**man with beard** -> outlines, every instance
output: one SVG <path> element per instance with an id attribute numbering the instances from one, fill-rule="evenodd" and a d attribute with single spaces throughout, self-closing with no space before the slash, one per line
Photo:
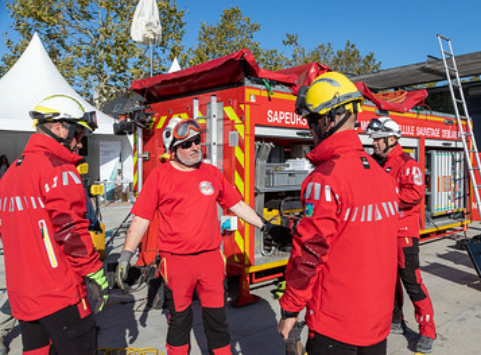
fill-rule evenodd
<path id="1" fill-rule="evenodd" d="M 191 304 L 194 291 L 196 288 L 201 303 L 204 326 L 210 354 L 231 355 L 230 338 L 226 317 L 224 287 L 225 263 L 220 247 L 222 240 L 218 221 L 217 202 L 224 209 L 228 209 L 248 223 L 271 233 L 277 229 L 260 217 L 251 207 L 241 200 L 241 195 L 228 182 L 219 170 L 212 165 L 202 162 L 201 135 L 202 131 L 196 120 L 173 117 L 163 131 L 163 141 L 166 151 L 170 151 L 171 159 L 157 167 L 149 176 L 132 210 L 133 218 L 119 262 L 117 270 L 117 284 L 124 289 L 131 258 L 156 213 L 158 217 L 158 246 L 161 259 L 160 270 L 166 284 L 166 303 L 169 310 L 169 325 L 167 337 L 167 351 L 169 355 L 188 354 L 190 350 L 190 333 L 192 328 L 193 316 Z"/>

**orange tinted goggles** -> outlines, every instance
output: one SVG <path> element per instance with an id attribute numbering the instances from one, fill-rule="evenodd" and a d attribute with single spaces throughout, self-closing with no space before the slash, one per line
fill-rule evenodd
<path id="1" fill-rule="evenodd" d="M 192 130 L 199 133 L 202 131 L 201 128 L 197 122 L 193 119 L 186 119 L 188 120 L 183 120 L 176 125 L 174 129 L 173 135 L 175 139 L 179 139 L 178 140 L 187 138 Z"/>

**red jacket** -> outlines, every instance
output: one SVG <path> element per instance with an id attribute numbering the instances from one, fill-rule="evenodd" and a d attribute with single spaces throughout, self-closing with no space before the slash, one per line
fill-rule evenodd
<path id="1" fill-rule="evenodd" d="M 419 238 L 420 222 L 420 207 L 423 199 L 425 188 L 422 170 L 418 162 L 402 150 L 402 147 L 398 144 L 391 152 L 383 165 L 384 169 L 395 179 L 399 187 L 400 211 L 400 219 L 398 236 L 403 237 L 407 236 L 410 237 Z"/>
<path id="2" fill-rule="evenodd" d="M 75 165 L 81 158 L 48 136 L 34 134 L 30 139 L 23 153 L 10 167 L 0 181 L 0 235 L 4 246 L 6 279 L 8 292 L 13 316 L 19 320 L 30 321 L 42 318 L 68 306 L 79 303 L 87 294 L 84 277 L 100 269 L 102 265 L 98 255 L 95 251 L 87 228 L 89 222 L 85 219 L 86 207 L 86 195 Z"/>
<path id="3" fill-rule="evenodd" d="M 285 311 L 297 312 L 307 307 L 306 320 L 310 330 L 345 343 L 360 346 L 367 346 L 383 341 L 389 334 L 392 315 L 397 265 L 397 256 L 398 198 L 395 183 L 364 150 L 356 132 L 351 130 L 338 133 L 326 139 L 306 156 L 318 167 L 303 181 L 301 193 L 305 215 L 299 224 L 293 241 L 292 252 L 286 270 L 287 288 L 279 303 Z"/>

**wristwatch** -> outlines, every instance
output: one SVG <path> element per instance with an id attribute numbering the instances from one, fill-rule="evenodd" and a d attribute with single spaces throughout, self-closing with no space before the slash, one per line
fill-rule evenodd
<path id="1" fill-rule="evenodd" d="M 282 319 L 292 318 L 296 318 L 299 314 L 299 312 L 293 312 L 287 311 L 281 308 L 281 315 Z"/>

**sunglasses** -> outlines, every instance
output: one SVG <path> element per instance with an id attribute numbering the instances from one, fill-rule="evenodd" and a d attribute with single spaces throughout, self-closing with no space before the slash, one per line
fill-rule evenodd
<path id="1" fill-rule="evenodd" d="M 74 124 L 76 125 L 75 130 L 73 134 L 73 138 L 74 138 L 78 141 L 76 142 L 80 142 L 83 137 L 88 135 L 92 132 L 85 127 L 79 124 Z M 71 126 L 72 124 L 67 122 L 67 124 L 63 123 L 61 123 L 63 127 L 69 131 L 70 131 Z"/>
<path id="2" fill-rule="evenodd" d="M 75 132 L 75 136 L 74 136 L 79 143 L 83 137 L 88 135 L 91 133 L 85 127 L 78 125 L 76 130 Z"/>
<path id="3" fill-rule="evenodd" d="M 186 119 L 188 120 L 183 120 L 180 122 L 175 126 L 173 134 L 174 138 L 178 139 L 179 140 L 187 138 L 192 130 L 196 132 L 201 132 L 201 128 L 197 122 L 193 119 Z"/>
<path id="4" fill-rule="evenodd" d="M 199 136 L 197 136 L 194 140 L 190 140 L 185 142 L 181 142 L 183 143 L 179 144 L 180 148 L 185 149 L 183 150 L 191 148 L 194 143 L 197 145 L 199 145 L 201 141 L 201 137 Z"/>
<path id="5" fill-rule="evenodd" d="M 309 113 L 305 118 L 307 119 L 309 128 L 315 130 L 315 126 L 316 128 L 318 124 L 321 118 L 322 120 L 323 116 L 316 113 Z"/>

